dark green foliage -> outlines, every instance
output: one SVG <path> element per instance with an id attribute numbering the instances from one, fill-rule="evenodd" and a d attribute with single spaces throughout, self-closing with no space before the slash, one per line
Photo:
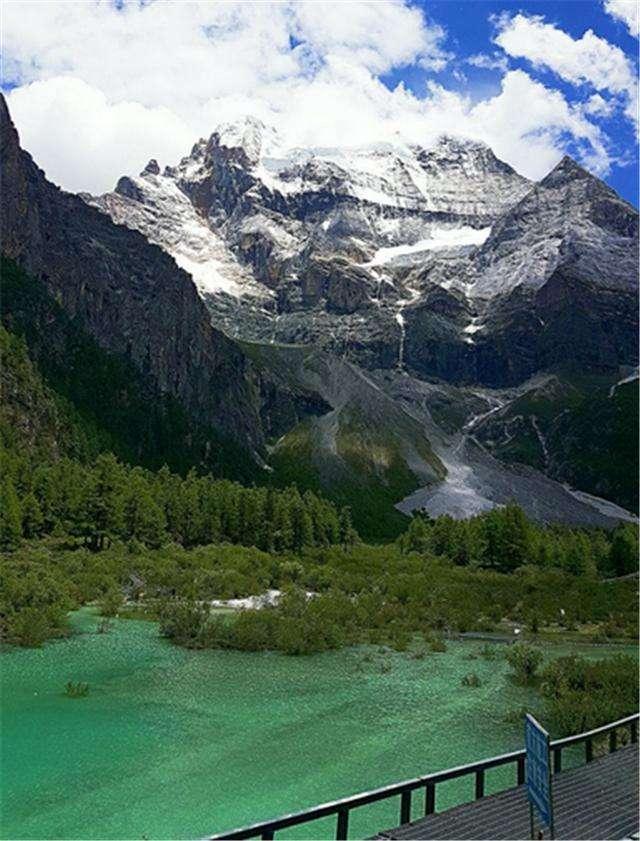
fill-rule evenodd
<path id="1" fill-rule="evenodd" d="M 509 648 L 506 653 L 506 658 L 512 670 L 513 678 L 516 683 L 523 685 L 531 684 L 534 680 L 537 672 L 543 660 L 543 651 L 525 643 L 516 643 Z"/>
<path id="2" fill-rule="evenodd" d="M 238 444 L 195 422 L 174 398 L 158 393 L 127 357 L 107 352 L 77 323 L 69 317 L 38 280 L 30 277 L 11 260 L 2 256 L 0 266 L 3 328 L 1 346 L 3 354 L 3 382 L 8 381 L 8 402 L 0 415 L 0 430 L 5 441 L 17 443 L 15 430 L 32 425 L 35 417 L 38 427 L 17 438 L 33 447 L 35 433 L 47 443 L 47 448 L 84 461 L 94 459 L 99 452 L 112 451 L 121 459 L 157 470 L 164 464 L 182 474 L 195 465 L 223 476 L 251 481 L 259 471 L 250 457 Z M 22 399 L 26 392 L 30 398 L 25 405 Z"/>
<path id="3" fill-rule="evenodd" d="M 351 524 L 348 510 L 337 511 L 333 505 L 309 491 L 301 495 L 297 489 L 245 488 L 234 482 L 199 476 L 192 470 L 185 479 L 164 468 L 154 474 L 137 467 L 133 468 L 121 463 L 110 453 L 100 454 L 92 465 L 85 465 L 65 459 L 47 462 L 40 458 L 34 462 L 26 452 L 0 449 L 0 466 L 3 470 L 2 492 L 5 500 L 0 521 L 0 535 L 3 549 L 16 549 L 21 539 L 52 534 L 68 534 L 81 539 L 94 551 L 101 551 L 117 539 L 156 549 L 171 540 L 188 547 L 226 541 L 282 552 L 313 546 L 327 546 L 339 541 L 348 547 L 359 539 Z"/>
<path id="4" fill-rule="evenodd" d="M 461 684 L 464 687 L 476 688 L 481 685 L 481 681 L 477 674 L 473 673 L 470 673 L 462 677 Z"/>
<path id="5" fill-rule="evenodd" d="M 19 545 L 22 534 L 22 514 L 17 494 L 11 476 L 5 475 L 2 479 L 0 485 L 0 549 L 12 549 Z"/>
<path id="6" fill-rule="evenodd" d="M 606 577 L 637 571 L 638 555 L 638 528 L 631 524 L 622 524 L 611 533 L 596 529 L 575 529 L 559 526 L 539 526 L 527 520 L 521 508 L 513 503 L 466 520 L 457 520 L 445 515 L 432 520 L 420 514 L 413 517 L 405 533 L 398 538 L 397 544 L 404 553 L 431 553 L 444 556 L 461 565 L 480 566 L 508 572 L 531 565 L 562 568 L 573 575 L 595 578 L 599 573 Z M 539 626 L 541 617 L 529 613 L 525 619 L 530 627 Z"/>
<path id="7" fill-rule="evenodd" d="M 608 559 L 610 572 L 615 576 L 621 576 L 638 571 L 638 532 L 637 528 L 630 524 L 619 525 L 614 532 Z"/>
<path id="8" fill-rule="evenodd" d="M 30 553 L 22 560 L 7 559 L 3 561 L 0 579 L 0 641 L 30 647 L 40 646 L 46 639 L 65 635 L 67 628 L 67 612 L 73 605 L 66 582 L 59 576 L 55 568 L 40 562 L 40 558 L 35 558 Z"/>
<path id="9" fill-rule="evenodd" d="M 623 655 L 615 657 L 592 662 L 574 656 L 559 658 L 548 665 L 542 673 L 541 693 L 545 701 L 546 719 L 554 734 L 559 737 L 586 731 L 635 713 L 638 709 L 638 659 Z"/>
<path id="10" fill-rule="evenodd" d="M 65 695 L 71 698 L 77 698 L 86 697 L 89 693 L 89 684 L 81 682 L 76 682 L 68 681 L 65 687 Z"/>

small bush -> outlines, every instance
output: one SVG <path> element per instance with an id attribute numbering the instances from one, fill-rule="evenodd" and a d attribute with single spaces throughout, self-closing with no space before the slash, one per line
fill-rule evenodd
<path id="1" fill-rule="evenodd" d="M 103 618 L 98 624 L 96 630 L 96 634 L 104 634 L 109 633 L 112 628 L 112 621 L 108 618 Z"/>
<path id="2" fill-rule="evenodd" d="M 440 637 L 433 637 L 429 642 L 429 647 L 432 652 L 442 653 L 447 651 L 447 646 L 444 640 Z"/>
<path id="3" fill-rule="evenodd" d="M 105 617 L 115 617 L 123 604 L 123 595 L 119 588 L 113 587 L 107 591 L 99 602 L 99 606 L 100 614 Z"/>
<path id="4" fill-rule="evenodd" d="M 480 648 L 478 653 L 480 657 L 486 660 L 495 660 L 499 655 L 497 648 L 486 643 Z"/>
<path id="5" fill-rule="evenodd" d="M 525 643 L 515 643 L 509 649 L 506 654 L 506 658 L 512 670 L 514 681 L 519 684 L 526 685 L 532 683 L 536 675 L 537 671 L 543 660 L 543 653 L 538 649 Z"/>
<path id="6" fill-rule="evenodd" d="M 464 676 L 461 681 L 462 686 L 474 688 L 479 687 L 481 683 L 480 679 L 477 674 L 473 673 L 469 673 Z"/>
<path id="7" fill-rule="evenodd" d="M 65 694 L 67 697 L 76 698 L 86 697 L 89 693 L 89 685 L 88 683 L 68 681 L 65 687 Z"/>

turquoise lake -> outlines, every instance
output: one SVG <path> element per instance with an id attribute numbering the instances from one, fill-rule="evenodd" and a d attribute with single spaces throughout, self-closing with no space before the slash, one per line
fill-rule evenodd
<path id="1" fill-rule="evenodd" d="M 421 774 L 522 747 L 522 725 L 505 723 L 505 711 L 525 705 L 535 711 L 535 694 L 510 684 L 505 660 L 470 659 L 480 643 L 450 642 L 446 653 L 434 653 L 419 661 L 406 653 L 387 653 L 364 647 L 300 658 L 271 654 L 184 651 L 161 639 L 154 623 L 115 619 L 110 634 L 96 634 L 97 615 L 89 608 L 73 615 L 74 636 L 33 650 L 15 649 L 2 653 L 2 837 L 19 839 L 196 838 Z M 361 838 L 398 823 L 398 799 L 352 812 L 350 836 Z M 438 787 L 438 808 L 472 796 L 472 777 Z M 333 838 L 333 818 L 277 837 Z M 91 691 L 86 698 L 66 698 L 63 688 L 68 680 L 89 682 Z M 507 785 L 514 777 L 501 770 L 488 773 L 487 790 Z M 462 676 L 474 671 L 482 681 L 479 688 L 460 687 Z M 587 650 L 553 647 L 553 655 Z M 422 798 L 413 798 L 416 818 L 423 806 Z M 606 649 L 588 649 L 589 656 L 604 656 Z"/>

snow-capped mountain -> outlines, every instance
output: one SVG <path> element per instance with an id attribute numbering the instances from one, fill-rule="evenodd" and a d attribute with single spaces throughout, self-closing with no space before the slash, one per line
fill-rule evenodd
<path id="1" fill-rule="evenodd" d="M 115 221 L 137 229 L 170 253 L 192 276 L 214 315 L 230 334 L 260 341 L 318 341 L 345 349 L 354 330 L 366 341 L 355 314 L 364 315 L 370 331 L 398 344 L 404 303 L 418 299 L 417 292 L 402 280 L 407 268 L 438 256 L 466 255 L 486 240 L 493 223 L 526 194 L 531 184 L 495 157 L 486 144 L 443 136 L 433 149 L 389 143 L 357 148 L 288 148 L 274 130 L 249 117 L 239 123 L 221 126 L 207 140 L 201 139 L 178 165 L 161 171 L 153 160 L 138 177 L 122 177 L 113 193 L 89 200 L 108 212 Z M 301 315 L 313 311 L 314 320 Z"/>
<path id="2" fill-rule="evenodd" d="M 594 285 L 623 294 L 636 289 L 637 213 L 606 186 L 566 157 L 540 184 L 533 184 L 498 159 L 484 143 L 443 135 L 433 148 L 384 143 L 360 148 L 290 148 L 275 130 L 250 117 L 236 123 L 222 125 L 207 139 L 201 139 L 178 164 L 161 170 L 153 160 L 138 177 L 122 177 L 113 193 L 86 199 L 165 249 L 191 274 L 216 323 L 232 336 L 254 341 L 313 344 L 346 355 L 369 368 L 398 367 L 457 381 L 501 385 L 523 380 L 541 367 L 537 352 L 520 361 L 517 347 L 512 361 L 504 360 L 505 333 L 514 330 L 512 294 L 521 299 L 539 296 L 558 272 L 571 275 L 590 295 Z M 539 333 L 540 324 L 555 320 L 547 305 L 516 304 L 517 332 Z"/>
<path id="3" fill-rule="evenodd" d="M 273 465 L 297 463 L 304 447 L 306 473 L 318 469 L 317 482 L 349 484 L 363 468 L 387 488 L 392 471 L 408 469 L 425 486 L 395 502 L 403 512 L 421 505 L 435 513 L 467 514 L 516 498 L 532 516 L 598 523 L 603 511 L 550 479 L 576 482 L 580 489 L 634 506 L 632 489 L 627 481 L 581 460 L 581 448 L 594 446 L 583 414 L 590 403 L 615 426 L 632 384 L 611 390 L 637 363 L 638 211 L 568 157 L 539 183 L 527 181 L 477 140 L 444 136 L 431 148 L 392 143 L 336 148 L 293 148 L 273 129 L 252 118 L 219 127 L 176 165 L 161 170 L 153 159 L 139 176 L 123 176 L 112 193 L 84 199 L 163 248 L 191 275 L 216 325 L 233 337 L 254 343 L 250 352 L 282 389 L 318 395 L 312 418 L 291 427 L 280 417 L 280 434 L 270 450 Z M 358 440 L 358 472 L 341 448 Z M 573 427 L 572 458 L 566 460 L 562 447 Z M 529 474 L 505 466 L 512 461 L 529 464 Z M 308 378 L 317 365 L 325 374 Z"/>

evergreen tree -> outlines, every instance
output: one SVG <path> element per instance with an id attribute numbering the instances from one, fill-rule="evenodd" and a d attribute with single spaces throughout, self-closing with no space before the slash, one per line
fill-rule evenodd
<path id="1" fill-rule="evenodd" d="M 82 511 L 82 519 L 80 523 L 80 531 L 87 539 L 92 549 L 101 550 L 122 532 L 124 524 L 124 496 L 123 492 L 124 482 L 124 470 L 113 455 L 113 453 L 99 455 L 90 474 Z"/>
<path id="2" fill-rule="evenodd" d="M 513 570 L 529 562 L 530 556 L 529 524 L 523 511 L 518 505 L 509 503 L 501 513 L 503 519 L 502 542 L 502 557 L 498 566 L 506 571 Z"/>
<path id="3" fill-rule="evenodd" d="M 22 528 L 24 536 L 28 539 L 38 536 L 42 531 L 44 520 L 38 501 L 33 493 L 28 493 L 22 501 Z"/>
<path id="4" fill-rule="evenodd" d="M 151 489 L 142 471 L 137 467 L 129 476 L 125 495 L 123 516 L 124 522 L 124 537 L 132 538 L 152 548 L 157 548 L 164 542 L 166 531 L 166 519 L 163 509 L 154 497 Z"/>
<path id="5" fill-rule="evenodd" d="M 401 550 L 405 553 L 425 553 L 430 549 L 431 541 L 431 532 L 428 515 L 420 513 L 413 516 L 406 531 L 398 540 Z"/>
<path id="6" fill-rule="evenodd" d="M 339 523 L 339 535 L 340 543 L 346 548 L 353 546 L 354 544 L 358 542 L 358 535 L 352 523 L 351 510 L 347 505 L 340 510 Z"/>
<path id="7" fill-rule="evenodd" d="M 19 545 L 22 534 L 22 514 L 17 494 L 13 482 L 9 476 L 4 476 L 0 488 L 0 546 L 4 549 L 14 549 Z"/>
<path id="8" fill-rule="evenodd" d="M 609 561 L 610 567 L 616 577 L 639 571 L 638 570 L 638 534 L 637 527 L 629 524 L 621 524 L 615 529 L 611 544 Z"/>
<path id="9" fill-rule="evenodd" d="M 283 495 L 280 495 L 277 500 L 274 519 L 273 544 L 276 551 L 284 551 L 290 549 L 293 543 L 293 531 L 290 514 L 289 507 Z"/>

